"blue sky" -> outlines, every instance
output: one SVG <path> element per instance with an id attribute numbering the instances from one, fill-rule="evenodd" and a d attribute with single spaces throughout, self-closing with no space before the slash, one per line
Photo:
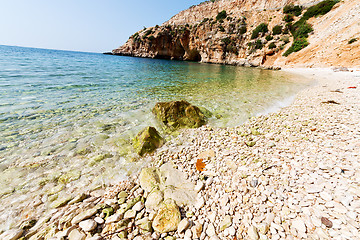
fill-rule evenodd
<path id="1" fill-rule="evenodd" d="M 44 48 L 81 51 L 98 52 L 110 51 L 124 43 L 130 35 L 146 26 L 147 27 L 160 25 L 178 12 L 203 1 L 204 0 L 185 0 L 181 1 L 167 0 L 154 0 L 150 1 L 142 0 L 132 0 L 128 1 L 120 0 L 0 0 L 0 45 L 9 45 Z"/>

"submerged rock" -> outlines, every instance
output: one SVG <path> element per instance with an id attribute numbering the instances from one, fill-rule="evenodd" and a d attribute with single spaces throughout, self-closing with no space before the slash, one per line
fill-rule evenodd
<path id="1" fill-rule="evenodd" d="M 180 101 L 164 102 L 160 102 L 156 104 L 152 111 L 155 115 L 158 120 L 162 122 L 165 126 L 171 130 L 175 130 L 176 129 L 185 127 L 192 128 L 197 128 L 207 123 L 207 119 L 202 111 L 197 107 L 192 105 L 186 101 L 182 100 Z"/>
<path id="2" fill-rule="evenodd" d="M 178 207 L 172 199 L 166 199 L 161 205 L 155 218 L 153 222 L 153 227 L 155 231 L 162 233 L 166 233 L 168 232 L 177 230 L 177 228 L 179 224 L 181 219 L 181 215 Z"/>
<path id="3" fill-rule="evenodd" d="M 136 152 L 141 156 L 145 155 L 146 153 L 150 153 L 152 152 L 163 144 L 163 140 L 159 133 L 158 132 L 154 127 L 147 127 L 138 134 L 135 138 L 133 142 L 133 146 Z"/>

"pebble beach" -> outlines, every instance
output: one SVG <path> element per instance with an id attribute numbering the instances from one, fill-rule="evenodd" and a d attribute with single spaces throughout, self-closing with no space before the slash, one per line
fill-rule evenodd
<path id="1" fill-rule="evenodd" d="M 335 72 L 331 69 L 285 69 L 284 71 L 301 75 L 316 81 L 315 85 L 300 92 L 292 104 L 276 112 L 251 118 L 241 126 L 226 128 L 214 128 L 206 125 L 196 129 L 185 129 L 175 138 L 167 142 L 153 154 L 145 156 L 142 160 L 149 165 L 133 178 L 108 188 L 85 192 L 72 199 L 59 199 L 50 211 L 40 216 L 30 217 L 19 224 L 18 228 L 6 231 L 0 235 L 0 239 L 67 239 L 71 240 L 128 239 L 251 239 L 360 239 L 360 104 L 360 70 Z M 33 203 L 28 210 L 36 209 L 37 203 Z"/>

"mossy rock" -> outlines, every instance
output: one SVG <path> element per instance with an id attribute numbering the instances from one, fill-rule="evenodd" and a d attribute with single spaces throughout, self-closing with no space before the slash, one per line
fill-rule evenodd
<path id="1" fill-rule="evenodd" d="M 203 113 L 206 118 L 210 118 L 214 115 L 213 114 L 211 111 L 204 107 L 199 107 L 200 111 Z"/>
<path id="2" fill-rule="evenodd" d="M 159 134 L 157 130 L 153 127 L 147 127 L 138 134 L 135 138 L 133 142 L 133 146 L 136 152 L 141 156 L 145 155 L 146 153 L 150 153 L 152 152 L 163 144 L 163 139 Z"/>
<path id="3" fill-rule="evenodd" d="M 164 102 L 160 102 L 156 104 L 152 111 L 155 115 L 158 120 L 163 123 L 165 127 L 171 130 L 175 130 L 181 128 L 187 127 L 188 128 L 197 128 L 207 123 L 207 119 L 202 111 L 197 107 L 192 105 L 186 101 L 182 100 L 180 101 Z"/>
<path id="4" fill-rule="evenodd" d="M 71 171 L 67 173 L 60 176 L 58 180 L 59 183 L 66 184 L 79 179 L 81 177 L 81 173 L 82 172 L 74 170 L 76 171 Z"/>

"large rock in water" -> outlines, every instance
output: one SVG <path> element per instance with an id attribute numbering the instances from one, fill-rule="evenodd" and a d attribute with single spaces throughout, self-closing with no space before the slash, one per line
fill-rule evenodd
<path id="1" fill-rule="evenodd" d="M 160 102 L 156 104 L 152 111 L 155 115 L 158 120 L 162 122 L 165 126 L 173 130 L 184 127 L 195 128 L 199 127 L 206 124 L 207 120 L 205 116 L 198 107 L 192 105 L 186 101 L 182 100 L 180 101 L 164 102 Z"/>
<path id="2" fill-rule="evenodd" d="M 153 152 L 156 148 L 160 147 L 163 143 L 163 139 L 162 138 L 154 127 L 147 127 L 138 134 L 135 138 L 133 142 L 133 146 L 136 152 L 141 156 L 145 155 L 144 154 Z"/>
<path id="3" fill-rule="evenodd" d="M 153 227 L 155 231 L 162 233 L 166 233 L 168 232 L 177 230 L 178 224 L 179 224 L 181 219 L 181 215 L 178 207 L 172 199 L 166 199 L 161 205 L 155 218 L 153 222 Z"/>

